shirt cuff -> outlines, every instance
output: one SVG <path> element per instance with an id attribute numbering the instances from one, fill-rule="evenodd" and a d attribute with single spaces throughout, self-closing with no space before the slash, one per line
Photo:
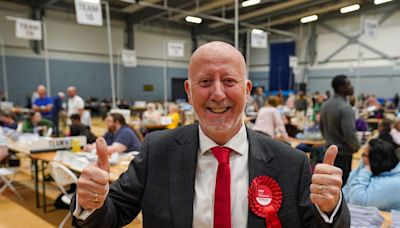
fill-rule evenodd
<path id="1" fill-rule="evenodd" d="M 315 205 L 319 213 L 326 223 L 331 224 L 333 223 L 333 220 L 339 209 L 341 205 L 342 199 L 342 193 L 341 191 L 339 201 L 336 207 L 330 217 L 329 217 L 322 211 L 320 209 L 315 203 Z"/>
<path id="2" fill-rule="evenodd" d="M 78 195 L 76 195 L 76 206 L 74 211 L 73 214 L 77 219 L 81 220 L 85 220 L 96 210 L 94 209 L 90 210 L 86 210 L 81 207 L 78 202 Z"/>

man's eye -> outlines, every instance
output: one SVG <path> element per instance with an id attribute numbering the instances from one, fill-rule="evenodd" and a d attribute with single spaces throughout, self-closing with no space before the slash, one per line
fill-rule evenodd
<path id="1" fill-rule="evenodd" d="M 236 84 L 236 81 L 232 79 L 224 79 L 223 81 L 224 85 L 228 86 L 232 86 Z"/>
<path id="2" fill-rule="evenodd" d="M 199 84 L 201 85 L 199 86 L 206 87 L 207 87 L 211 85 L 211 80 L 207 80 L 209 79 L 205 80 L 201 80 Z"/>

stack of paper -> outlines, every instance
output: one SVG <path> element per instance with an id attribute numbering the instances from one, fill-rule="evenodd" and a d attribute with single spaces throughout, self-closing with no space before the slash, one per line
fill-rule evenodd
<path id="1" fill-rule="evenodd" d="M 350 211 L 351 217 L 351 227 L 368 227 L 372 228 L 377 227 L 377 228 L 381 227 L 384 221 L 384 217 L 380 214 L 379 210 L 375 207 L 369 207 L 354 205 L 349 204 L 348 206 Z"/>
<path id="2" fill-rule="evenodd" d="M 392 219 L 392 227 L 400 227 L 400 211 L 393 210 L 391 211 Z"/>

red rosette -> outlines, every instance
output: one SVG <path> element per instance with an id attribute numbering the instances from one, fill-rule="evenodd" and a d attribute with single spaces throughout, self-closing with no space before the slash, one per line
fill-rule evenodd
<path id="1" fill-rule="evenodd" d="M 282 200 L 282 193 L 281 189 L 279 185 L 273 178 L 266 176 L 259 176 L 254 178 L 252 182 L 248 191 L 248 195 L 249 207 L 256 215 L 266 219 L 267 228 L 280 228 L 281 226 L 279 219 L 277 214 L 281 206 Z"/>

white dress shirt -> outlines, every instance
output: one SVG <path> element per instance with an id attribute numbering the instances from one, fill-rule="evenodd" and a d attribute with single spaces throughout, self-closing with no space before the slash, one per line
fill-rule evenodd
<path id="1" fill-rule="evenodd" d="M 200 147 L 198 152 L 195 179 L 195 188 L 193 208 L 193 228 L 206 228 L 213 227 L 214 213 L 214 198 L 216 177 L 218 166 L 218 161 L 212 153 L 210 149 L 216 146 L 220 146 L 204 134 L 199 126 L 199 143 Z M 249 181 L 248 162 L 248 151 L 249 145 L 245 126 L 242 123 L 242 126 L 238 133 L 223 146 L 233 150 L 230 154 L 231 184 L 231 206 L 232 228 L 240 228 L 247 227 L 248 205 L 248 185 Z"/>
<path id="2" fill-rule="evenodd" d="M 67 113 L 68 117 L 72 115 L 73 114 L 79 114 L 79 109 L 84 109 L 84 101 L 80 96 L 76 95 L 73 97 L 68 99 L 68 108 Z"/>

